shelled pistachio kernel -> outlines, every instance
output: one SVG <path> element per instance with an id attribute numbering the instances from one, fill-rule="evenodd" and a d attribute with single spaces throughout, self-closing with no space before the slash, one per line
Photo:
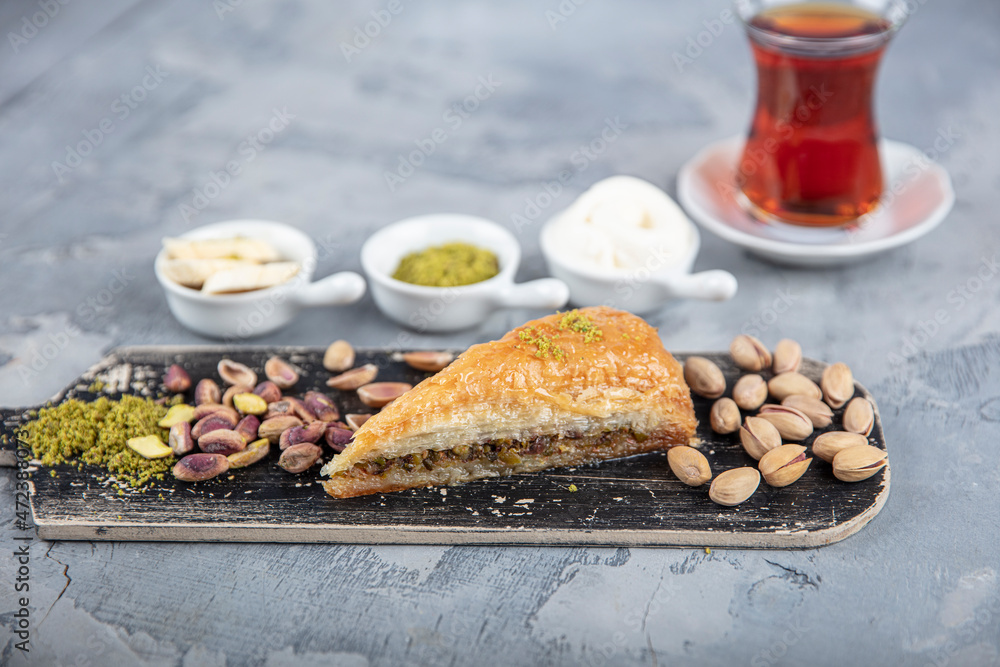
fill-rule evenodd
<path id="1" fill-rule="evenodd" d="M 184 422 L 190 422 L 194 419 L 195 413 L 195 407 L 184 404 L 179 404 L 170 407 L 166 415 L 158 423 L 159 427 L 168 429 L 176 424 Z"/>
<path id="2" fill-rule="evenodd" d="M 229 470 L 230 464 L 227 458 L 219 454 L 197 453 L 188 455 L 179 460 L 172 470 L 174 477 L 180 481 L 195 482 L 211 479 Z"/>
<path id="3" fill-rule="evenodd" d="M 268 404 L 262 397 L 252 393 L 242 393 L 233 396 L 234 406 L 240 413 L 247 415 L 253 415 L 257 416 L 265 414 L 268 408 Z"/>
<path id="4" fill-rule="evenodd" d="M 230 468 L 242 468 L 253 464 L 267 457 L 270 450 L 270 442 L 266 438 L 262 438 L 250 443 L 244 450 L 227 455 Z"/>
<path id="5" fill-rule="evenodd" d="M 156 435 L 147 435 L 128 439 L 126 443 L 128 447 L 144 458 L 147 459 L 159 459 L 168 457 L 173 454 L 172 450 Z"/>

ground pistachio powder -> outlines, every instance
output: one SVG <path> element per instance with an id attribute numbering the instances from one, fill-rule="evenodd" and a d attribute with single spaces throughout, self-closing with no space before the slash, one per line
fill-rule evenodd
<path id="1" fill-rule="evenodd" d="M 169 432 L 156 424 L 167 413 L 167 407 L 147 398 L 123 396 L 116 401 L 104 396 L 89 402 L 71 398 L 61 404 L 40 409 L 34 417 L 19 430 L 18 437 L 31 448 L 34 457 L 47 466 L 63 463 L 89 464 L 105 468 L 118 482 L 136 488 L 146 486 L 154 480 L 163 480 L 176 461 L 174 457 L 154 460 L 145 459 L 127 447 L 126 441 L 131 438 L 155 434 L 165 441 Z"/>

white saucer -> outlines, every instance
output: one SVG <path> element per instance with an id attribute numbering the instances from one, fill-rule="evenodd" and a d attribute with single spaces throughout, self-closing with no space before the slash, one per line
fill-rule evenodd
<path id="1" fill-rule="evenodd" d="M 929 161 L 919 149 L 901 142 L 882 140 L 880 150 L 887 187 L 883 205 L 851 227 L 832 229 L 812 229 L 762 223 L 746 212 L 736 199 L 735 173 L 745 139 L 741 137 L 733 137 L 708 145 L 683 166 L 678 177 L 678 198 L 691 217 L 709 231 L 762 257 L 785 264 L 819 267 L 850 263 L 912 242 L 938 226 L 951 210 L 955 196 L 948 174 L 939 164 Z"/>

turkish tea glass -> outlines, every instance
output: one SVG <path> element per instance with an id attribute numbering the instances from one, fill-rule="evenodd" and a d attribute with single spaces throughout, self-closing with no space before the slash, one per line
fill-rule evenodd
<path id="1" fill-rule="evenodd" d="M 824 228 L 844 226 L 875 210 L 883 190 L 883 176 L 878 147 L 879 136 L 872 104 L 877 70 L 885 48 L 906 17 L 905 0 L 877 0 L 849 2 L 789 2 L 758 0 L 737 0 L 737 7 L 751 44 L 757 71 L 757 98 L 748 135 L 737 171 L 738 199 L 754 217 L 765 222 Z"/>

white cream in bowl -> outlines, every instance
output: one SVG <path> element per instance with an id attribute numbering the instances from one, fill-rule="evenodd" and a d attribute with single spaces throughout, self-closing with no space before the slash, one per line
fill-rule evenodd
<path id="1" fill-rule="evenodd" d="M 616 176 L 596 183 L 567 208 L 547 223 L 541 233 L 541 246 L 551 274 L 569 284 L 572 302 L 582 306 L 609 305 L 641 313 L 656 309 L 668 301 L 679 298 L 722 300 L 731 298 L 737 290 L 736 278 L 724 270 L 690 274 L 700 246 L 699 231 L 674 201 L 658 187 L 644 180 L 628 176 Z"/>

